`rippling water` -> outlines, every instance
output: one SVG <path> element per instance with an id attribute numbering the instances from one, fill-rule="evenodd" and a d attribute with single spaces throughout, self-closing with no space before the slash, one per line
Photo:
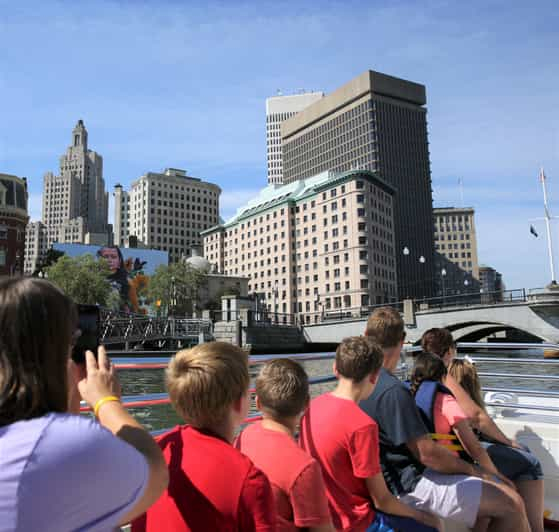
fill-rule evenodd
<path id="1" fill-rule="evenodd" d="M 514 358 L 527 358 L 526 351 L 510 353 L 506 355 L 498 354 L 499 358 L 506 357 L 511 359 L 511 364 L 485 362 L 478 365 L 478 371 L 482 372 L 503 373 L 508 373 L 512 376 L 502 377 L 482 377 L 482 383 L 486 386 L 559 391 L 559 381 L 551 382 L 537 381 L 515 376 L 519 374 L 546 375 L 557 375 L 559 371 L 559 366 L 530 365 L 515 363 Z M 152 393 L 157 393 L 165 391 L 163 370 L 121 370 L 119 374 L 123 388 L 124 395 L 132 395 Z M 175 414 L 170 405 L 157 405 L 146 408 L 136 408 L 131 410 L 134 415 L 151 430 L 155 430 L 172 427 L 181 422 L 180 418 Z M 303 361 L 302 363 L 310 377 L 321 376 L 331 374 L 332 360 L 318 360 L 316 361 Z M 335 383 L 327 383 L 310 386 L 312 397 L 333 389 Z M 251 367 L 251 373 L 254 378 L 258 370 L 258 365 Z M 536 359 L 541 359 L 541 354 L 532 356 Z M 410 368 L 412 363 L 408 361 Z"/>

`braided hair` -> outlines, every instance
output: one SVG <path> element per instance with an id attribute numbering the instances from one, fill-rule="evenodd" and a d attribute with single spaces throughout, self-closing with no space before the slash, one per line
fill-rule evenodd
<path id="1" fill-rule="evenodd" d="M 415 362 L 410 381 L 410 390 L 413 396 L 414 396 L 422 383 L 427 380 L 440 382 L 447 375 L 447 370 L 441 358 L 430 353 L 421 353 L 415 358 Z"/>

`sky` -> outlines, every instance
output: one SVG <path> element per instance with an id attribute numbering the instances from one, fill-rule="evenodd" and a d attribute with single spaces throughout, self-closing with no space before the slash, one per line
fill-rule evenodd
<path id="1" fill-rule="evenodd" d="M 303 89 L 330 92 L 369 68 L 426 85 L 433 196 L 435 206 L 463 205 L 475 207 L 479 260 L 502 272 L 507 289 L 543 287 L 551 279 L 543 221 L 529 221 L 543 216 L 542 193 L 537 173 L 542 165 L 547 173 L 551 212 L 559 214 L 559 7 L 556 0 L 472 0 L 468 2 L 435 0 L 247 1 L 112 1 L 0 0 L 0 172 L 28 177 L 31 218 L 41 219 L 42 174 L 58 170 L 59 159 L 71 141 L 71 131 L 78 119 L 83 119 L 89 134 L 89 146 L 104 157 L 104 177 L 110 194 L 116 182 L 127 186 L 144 173 L 170 167 L 186 169 L 190 174 L 221 186 L 221 214 L 226 219 L 266 184 L 265 99 L 280 90 L 285 94 Z M 559 221 L 552 223 L 556 264 L 559 260 Z M 529 233 L 530 223 L 536 227 L 538 239 Z"/>

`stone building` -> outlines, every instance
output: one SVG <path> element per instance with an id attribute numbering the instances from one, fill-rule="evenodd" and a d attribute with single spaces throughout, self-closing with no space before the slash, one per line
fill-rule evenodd
<path id="1" fill-rule="evenodd" d="M 479 292 L 480 284 L 475 223 L 475 213 L 473 208 L 463 208 L 449 207 L 433 209 L 434 221 L 434 234 L 436 257 L 436 282 L 438 295 L 449 295 L 473 292 Z"/>
<path id="2" fill-rule="evenodd" d="M 50 172 L 45 175 L 43 197 L 43 222 L 47 227 L 49 245 L 56 241 L 63 243 L 84 243 L 86 233 L 108 235 L 108 194 L 105 190 L 105 182 L 103 178 L 103 159 L 98 153 L 88 148 L 88 134 L 83 121 L 79 120 L 72 132 L 72 142 L 60 159 L 60 175 L 55 175 Z M 82 218 L 82 222 L 74 222 L 77 218 Z M 69 224 L 68 231 L 64 226 Z M 66 242 L 66 234 L 70 240 Z"/>
<path id="3" fill-rule="evenodd" d="M 103 176 L 103 159 L 98 153 L 88 148 L 88 133 L 83 120 L 79 120 L 72 131 L 71 144 L 60 158 L 59 175 L 48 171 L 44 176 L 43 187 L 42 222 L 45 228 L 40 231 L 46 231 L 46 239 L 36 239 L 33 243 L 40 243 L 44 247 L 38 248 L 31 246 L 26 248 L 26 253 L 37 253 L 25 256 L 25 263 L 31 268 L 54 242 L 65 243 L 83 243 L 95 241 L 104 244 L 110 244 L 110 228 L 108 224 L 108 194 L 105 190 L 105 182 Z M 29 231 L 29 238 L 38 238 L 38 227 L 32 227 Z"/>
<path id="4" fill-rule="evenodd" d="M 25 230 L 28 219 L 28 196 L 26 179 L 12 175 L 0 173 L 0 276 L 22 274 L 24 266 L 24 252 Z"/>
<path id="5" fill-rule="evenodd" d="M 432 198 L 426 110 L 426 91 L 423 85 L 372 71 L 366 71 L 340 88 L 307 107 L 281 124 L 281 136 L 283 163 L 283 183 L 289 183 L 327 171 L 342 172 L 354 169 L 366 169 L 378 174 L 382 180 L 395 188 L 394 207 L 395 256 L 400 297 L 420 297 L 432 295 L 434 288 L 434 246 L 432 228 Z M 413 249 L 416 256 L 425 256 L 425 263 L 410 260 L 401 253 L 406 246 Z"/>
<path id="6" fill-rule="evenodd" d="M 168 168 L 162 173 L 149 172 L 133 182 L 128 193 L 119 183 L 115 187 L 114 196 L 115 200 L 114 239 L 115 245 L 126 246 L 133 240 L 138 247 L 145 247 L 168 251 L 170 261 L 176 261 L 190 255 L 190 250 L 194 247 L 202 245 L 201 232 L 219 223 L 219 198 L 222 190 L 216 185 L 188 175 L 185 170 Z"/>
<path id="7" fill-rule="evenodd" d="M 26 228 L 25 245 L 25 251 L 24 274 L 31 274 L 36 271 L 37 267 L 44 259 L 48 248 L 47 243 L 47 227 L 40 221 L 28 223 Z"/>
<path id="8" fill-rule="evenodd" d="M 490 266 L 486 265 L 482 265 L 479 267 L 480 283 L 480 290 L 484 293 L 489 293 L 502 294 L 505 289 L 504 283 L 502 278 L 502 274 L 500 273 Z"/>
<path id="9" fill-rule="evenodd" d="M 266 99 L 266 132 L 267 154 L 268 184 L 283 184 L 282 161 L 282 148 L 280 127 L 281 123 L 318 100 L 325 95 L 321 92 L 304 92 L 304 93 L 289 95 L 280 95 Z"/>
<path id="10" fill-rule="evenodd" d="M 203 231 L 204 255 L 217 270 L 228 275 L 249 277 L 248 291 L 266 302 L 269 311 L 276 313 L 299 314 L 305 322 L 311 323 L 334 313 L 359 313 L 369 305 L 395 301 L 397 293 L 393 216 L 393 201 L 394 189 L 371 172 L 354 170 L 340 173 L 327 172 L 282 186 L 270 185 L 246 205 L 228 222 Z"/>

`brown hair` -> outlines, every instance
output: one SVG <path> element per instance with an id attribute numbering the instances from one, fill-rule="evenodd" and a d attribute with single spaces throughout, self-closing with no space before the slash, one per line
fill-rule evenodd
<path id="1" fill-rule="evenodd" d="M 249 384 L 248 359 L 247 354 L 234 345 L 223 342 L 211 342 L 198 345 L 190 349 L 179 351 L 170 361 L 166 375 L 167 385 L 172 405 L 187 423 L 197 428 L 211 429 L 225 420 L 231 406 L 247 392 Z"/>
<path id="2" fill-rule="evenodd" d="M 368 319 L 366 327 L 365 335 L 369 337 L 382 348 L 386 349 L 395 347 L 405 338 L 404 323 L 398 311 L 391 307 L 381 307 L 373 312 Z"/>
<path id="3" fill-rule="evenodd" d="M 481 387 L 478 374 L 475 365 L 465 360 L 457 359 L 453 359 L 448 368 L 448 372 L 464 389 L 475 403 L 482 408 L 485 409 L 485 405 L 482 398 Z"/>
<path id="4" fill-rule="evenodd" d="M 421 346 L 424 352 L 430 353 L 442 357 L 452 348 L 454 348 L 456 344 L 450 331 L 444 328 L 433 328 L 426 331 L 423 335 L 421 341 Z"/>
<path id="5" fill-rule="evenodd" d="M 415 358 L 415 362 L 410 381 L 410 391 L 414 397 L 421 384 L 425 381 L 434 381 L 441 382 L 448 372 L 441 358 L 430 353 L 421 353 Z"/>
<path id="6" fill-rule="evenodd" d="M 39 417 L 51 412 L 65 412 L 68 407 L 67 365 L 73 336 L 77 323 L 77 312 L 74 303 L 50 282 L 33 278 L 13 278 L 0 282 L 0 426 L 8 425 L 17 421 Z"/>
<path id="7" fill-rule="evenodd" d="M 296 416 L 304 410 L 309 400 L 309 387 L 308 376 L 301 365 L 289 358 L 271 360 L 263 365 L 256 380 L 256 394 L 260 402 L 262 411 L 274 418 L 278 419 Z"/>
<path id="8" fill-rule="evenodd" d="M 359 382 L 369 375 L 376 373 L 382 365 L 384 356 L 380 347 L 368 337 L 350 337 L 344 339 L 339 345 L 336 351 L 335 361 L 338 373 L 344 377 L 350 379 L 354 382 Z"/>

